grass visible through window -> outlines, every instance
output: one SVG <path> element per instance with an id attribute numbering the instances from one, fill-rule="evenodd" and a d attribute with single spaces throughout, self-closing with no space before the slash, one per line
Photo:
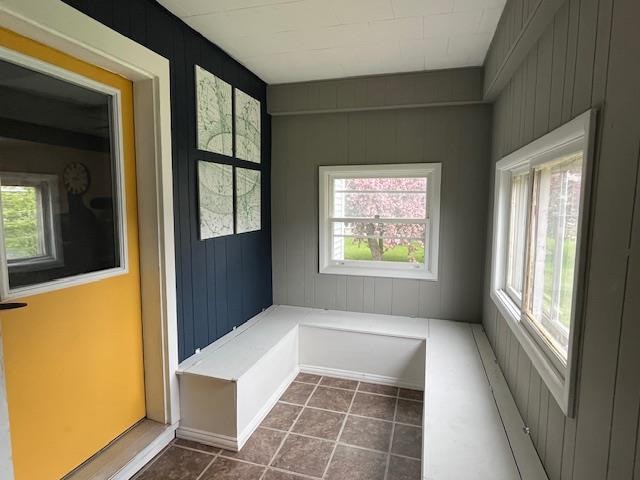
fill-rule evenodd
<path id="1" fill-rule="evenodd" d="M 559 320 L 565 327 L 569 328 L 571 320 L 572 306 L 573 283 L 576 251 L 576 240 L 572 239 L 565 239 L 563 243 L 563 249 L 561 270 L 560 285 L 559 304 L 558 308 Z M 547 312 L 551 311 L 552 299 L 552 295 L 555 243 L 555 239 L 551 237 L 547 237 L 544 276 L 544 307 Z"/>
<path id="2" fill-rule="evenodd" d="M 388 250 L 383 255 L 383 261 L 402 262 L 409 262 L 413 261 L 419 263 L 424 263 L 424 246 L 419 242 L 413 242 L 412 246 L 412 252 L 409 252 L 409 246 L 405 245 L 399 245 Z M 373 260 L 372 254 L 366 240 L 361 240 L 350 238 L 344 238 L 344 260 Z"/>

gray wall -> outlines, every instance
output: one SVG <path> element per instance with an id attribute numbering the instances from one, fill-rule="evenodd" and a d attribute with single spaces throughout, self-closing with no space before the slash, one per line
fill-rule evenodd
<path id="1" fill-rule="evenodd" d="M 584 326 L 581 338 L 580 376 L 576 419 L 565 418 L 485 291 L 484 325 L 523 417 L 530 427 L 534 443 L 551 480 L 613 480 L 640 479 L 640 443 L 638 438 L 640 402 L 640 181 L 638 177 L 640 140 L 640 31 L 637 27 L 640 5 L 637 0 L 564 0 L 557 12 L 517 68 L 498 97 L 494 108 L 493 161 L 551 130 L 594 105 L 601 109 L 598 132 L 594 203 L 592 207 Z M 532 0 L 510 0 L 499 28 L 522 28 Z M 509 59 L 509 37 L 514 42 L 526 35 L 524 31 L 507 33 L 498 31 L 489 57 L 492 67 Z"/>
<path id="2" fill-rule="evenodd" d="M 489 105 L 474 104 L 461 106 L 379 109 L 375 107 L 366 111 L 348 111 L 332 113 L 272 116 L 272 210 L 274 303 L 376 313 L 434 317 L 477 322 L 481 319 L 486 227 L 486 200 L 488 193 L 491 109 Z M 398 279 L 318 274 L 318 165 L 401 163 L 411 162 L 443 162 L 439 280 L 435 282 Z M 285 88 L 296 90 L 299 98 L 307 98 L 310 91 L 318 91 L 315 83 L 279 87 L 279 94 L 286 98 Z M 456 76 L 466 72 L 439 72 L 443 85 L 455 83 Z M 437 99 L 439 104 L 450 98 L 451 92 Z M 481 84 L 476 95 L 481 95 Z M 321 109 L 329 108 L 322 102 Z"/>

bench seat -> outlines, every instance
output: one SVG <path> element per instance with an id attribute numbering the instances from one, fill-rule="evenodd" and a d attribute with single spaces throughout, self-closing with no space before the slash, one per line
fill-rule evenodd
<path id="1" fill-rule="evenodd" d="M 465 478 L 500 480 L 544 480 L 546 476 L 529 438 L 521 438 L 521 417 L 510 405 L 509 417 L 516 428 L 506 426 L 498 408 L 492 390 L 501 377 L 499 371 L 487 376 L 490 349 L 481 326 L 440 320 L 325 310 L 280 305 L 271 307 L 182 363 L 179 368 L 181 415 L 177 436 L 236 451 L 242 447 L 299 372 L 304 372 L 425 390 L 423 458 L 423 480 L 443 480 Z M 514 451 L 512 439 L 519 446 Z M 531 472 L 523 477 L 520 471 Z"/>

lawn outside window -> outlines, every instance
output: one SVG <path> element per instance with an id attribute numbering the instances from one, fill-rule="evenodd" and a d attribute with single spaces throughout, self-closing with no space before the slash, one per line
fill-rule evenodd
<path id="1" fill-rule="evenodd" d="M 437 280 L 441 164 L 437 163 L 423 164 L 371 165 L 323 167 L 319 168 L 319 247 L 320 273 Z"/>
<path id="2" fill-rule="evenodd" d="M 584 287 L 584 258 L 586 250 L 586 227 L 593 145 L 593 131 L 595 123 L 595 111 L 589 111 L 499 161 L 496 166 L 491 297 L 564 413 L 573 416 L 576 378 L 577 351 Z"/>

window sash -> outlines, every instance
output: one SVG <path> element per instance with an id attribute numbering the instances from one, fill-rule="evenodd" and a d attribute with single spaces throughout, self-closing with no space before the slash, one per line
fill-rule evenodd
<path id="1" fill-rule="evenodd" d="M 342 166 L 336 167 L 320 167 L 320 268 L 320 273 L 355 275 L 382 276 L 401 278 L 420 278 L 430 280 L 437 280 L 437 266 L 440 183 L 440 164 L 398 164 L 393 165 Z M 368 194 L 403 194 L 421 196 L 424 200 L 424 217 L 414 218 L 333 215 L 343 213 L 343 209 L 335 210 L 336 193 Z M 350 260 L 334 259 L 333 242 L 346 237 L 364 240 L 372 238 L 378 239 L 397 239 L 424 243 L 424 261 L 420 263 L 413 261 L 406 262 L 389 260 Z M 382 225 L 403 224 L 424 225 L 424 235 L 412 235 L 406 236 L 394 234 L 388 235 L 383 233 L 374 237 L 347 233 L 333 235 L 335 223 L 373 223 Z M 419 187 L 415 190 L 381 189 L 367 189 L 359 190 L 336 185 L 337 181 L 355 178 L 394 178 L 425 179 L 426 189 Z"/>
<path id="2" fill-rule="evenodd" d="M 548 254 L 545 246 L 542 250 L 545 256 L 541 265 L 539 257 L 540 249 L 538 245 L 541 232 L 547 240 L 547 229 L 541 231 L 541 208 L 552 209 L 542 197 L 543 182 L 551 182 L 551 178 L 543 179 L 544 171 L 549 170 L 558 165 L 565 164 L 569 165 L 576 160 L 576 155 L 551 160 L 532 167 L 528 230 L 527 253 L 525 272 L 525 300 L 522 306 L 523 323 L 534 336 L 537 342 L 553 354 L 549 357 L 560 371 L 566 370 L 569 356 L 570 336 L 574 321 L 578 251 L 574 249 L 574 257 L 572 261 L 572 272 L 570 280 L 571 302 L 568 327 L 563 325 L 559 317 L 561 306 L 561 285 L 563 270 L 566 218 L 569 205 L 568 193 L 568 171 L 564 172 L 561 181 L 560 192 L 556 192 L 557 202 L 556 208 L 562 213 L 557 214 L 556 235 L 554 240 L 553 265 L 551 269 L 551 292 L 549 311 L 545 311 L 544 305 L 538 305 L 539 314 L 534 306 L 536 292 L 540 303 L 544 301 L 547 272 L 546 258 Z M 576 220 L 578 232 L 582 220 L 582 212 L 579 204 Z M 579 197 L 581 197 L 584 186 L 584 175 L 580 174 Z M 584 152 L 581 151 L 579 165 L 580 171 L 584 172 Z M 566 349 L 555 336 L 566 337 Z M 554 194 L 550 191 L 544 195 L 550 196 Z"/>
<path id="3" fill-rule="evenodd" d="M 509 197 L 510 201 L 509 222 L 507 237 L 507 243 L 505 281 L 505 291 L 518 306 L 522 306 L 522 300 L 524 284 L 527 237 L 527 226 L 529 217 L 530 179 L 529 170 L 522 172 L 514 172 L 511 177 Z"/>

